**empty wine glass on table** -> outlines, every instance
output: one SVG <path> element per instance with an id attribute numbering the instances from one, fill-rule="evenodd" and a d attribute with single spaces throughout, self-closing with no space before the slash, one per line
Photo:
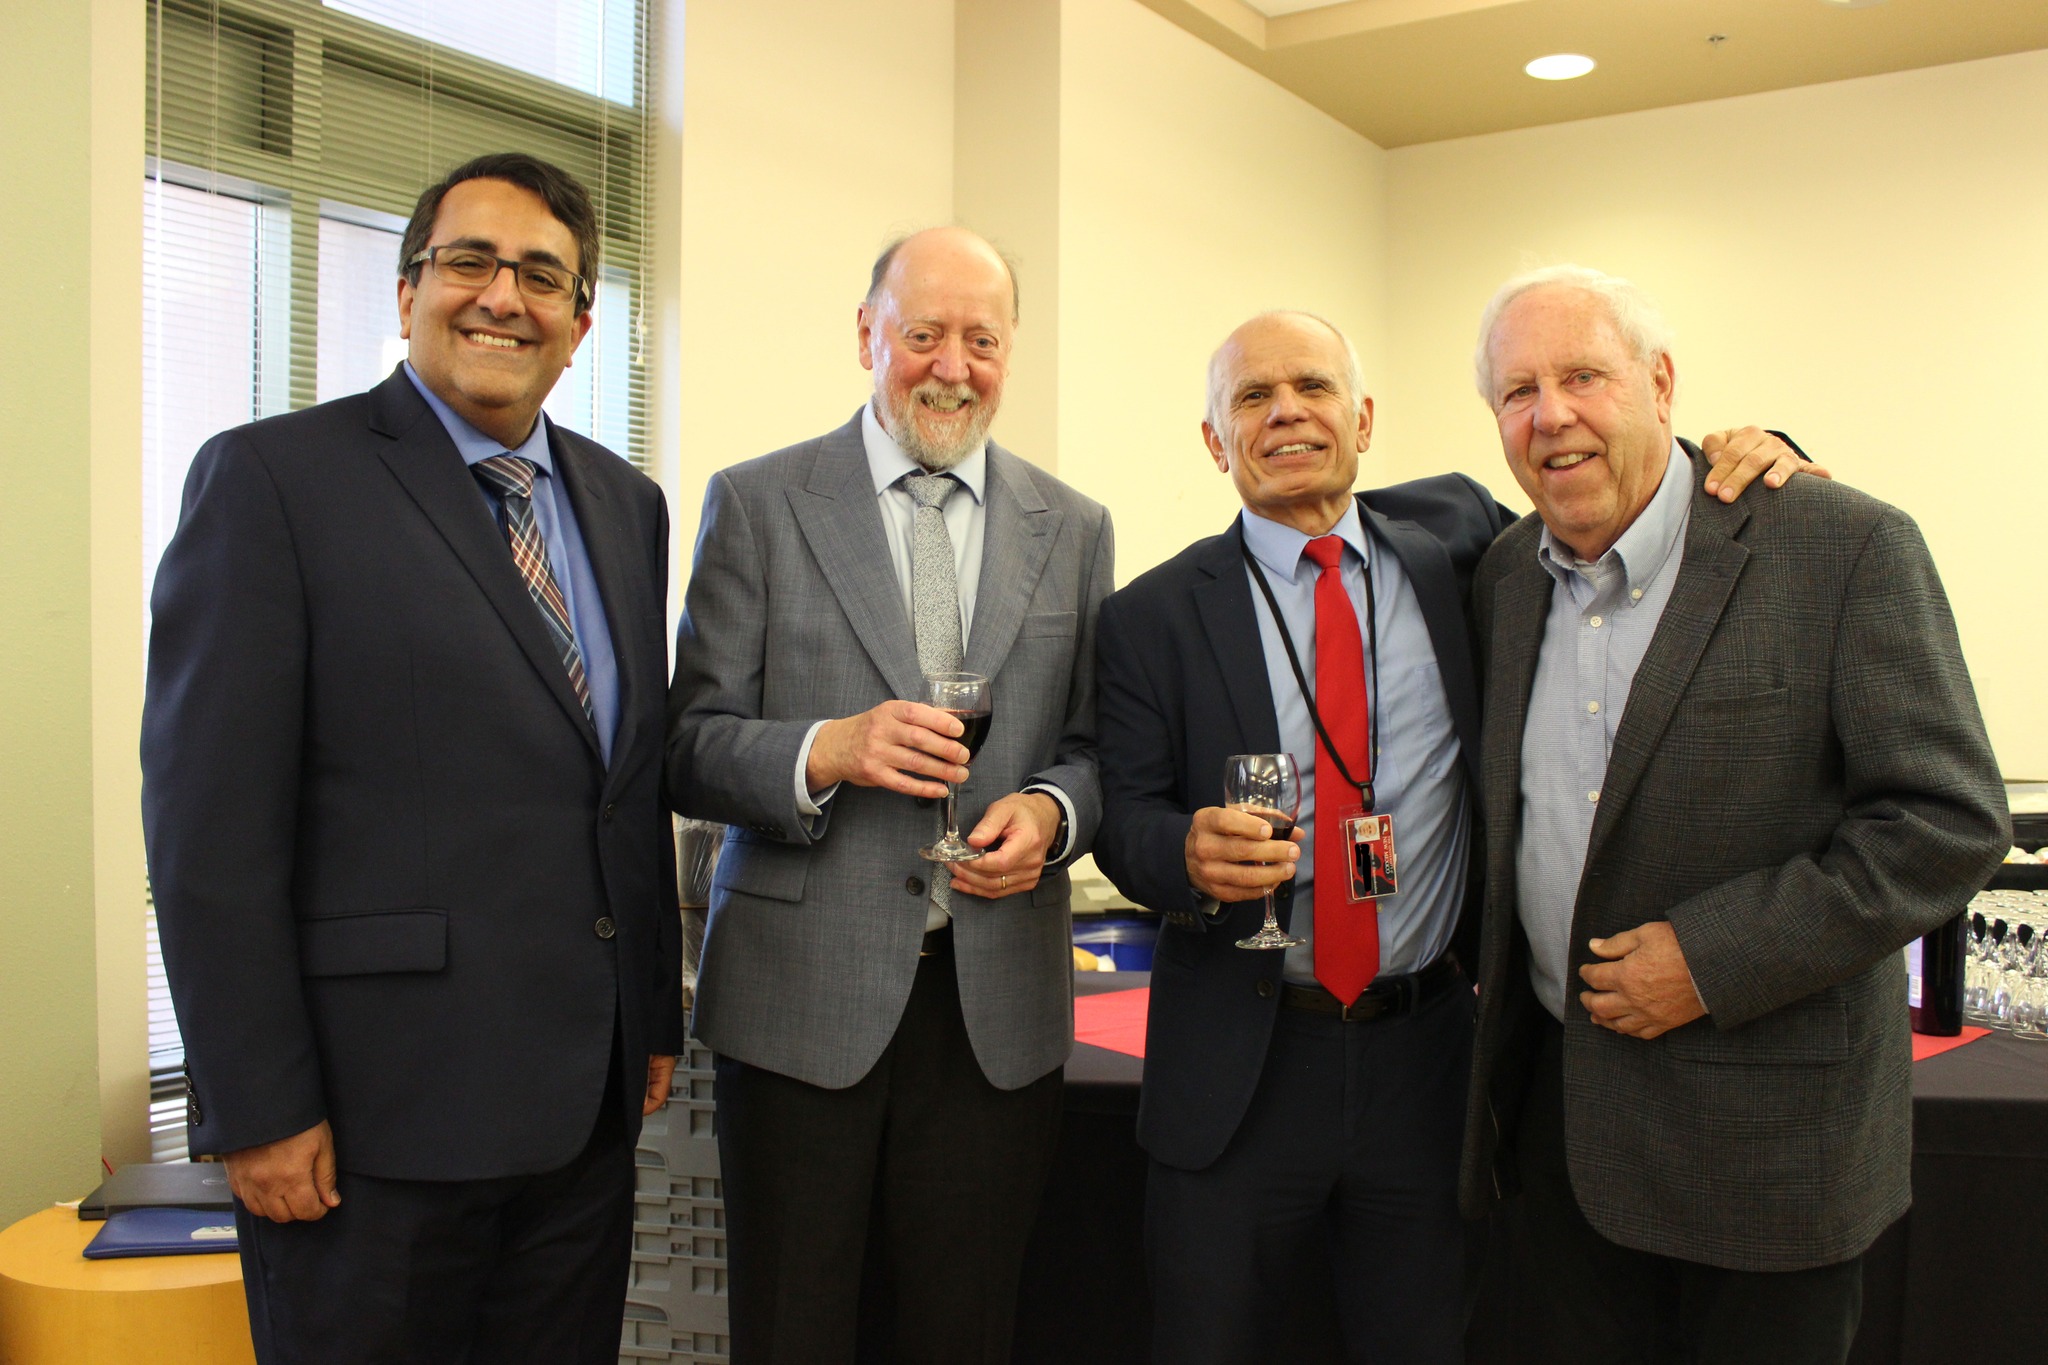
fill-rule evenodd
<path id="1" fill-rule="evenodd" d="M 1224 806 L 1258 816 L 1270 823 L 1274 840 L 1287 840 L 1293 830 L 1300 803 L 1299 773 L 1290 754 L 1235 754 L 1226 760 Z M 1285 949 L 1306 942 L 1289 935 L 1277 925 L 1273 890 L 1269 887 L 1264 894 L 1264 925 L 1254 934 L 1235 945 L 1244 949 Z"/>
<path id="2" fill-rule="evenodd" d="M 971 673 L 932 674 L 925 677 L 922 701 L 961 720 L 964 728 L 958 742 L 967 748 L 969 764 L 988 735 L 992 717 L 992 690 L 989 678 Z M 957 828 L 955 784 L 948 782 L 944 809 L 945 834 L 938 842 L 919 850 L 925 860 L 944 863 L 972 861 L 983 856 L 983 852 L 962 840 Z"/>

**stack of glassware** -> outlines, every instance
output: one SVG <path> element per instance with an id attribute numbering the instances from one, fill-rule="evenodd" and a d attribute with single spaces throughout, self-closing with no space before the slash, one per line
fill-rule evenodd
<path id="1" fill-rule="evenodd" d="M 2048 891 L 1985 890 L 1972 899 L 1967 922 L 1964 1014 L 1969 1023 L 2010 1032 L 2017 1038 L 2048 1041 L 2048 951 L 2043 951 L 2048 935 Z"/>

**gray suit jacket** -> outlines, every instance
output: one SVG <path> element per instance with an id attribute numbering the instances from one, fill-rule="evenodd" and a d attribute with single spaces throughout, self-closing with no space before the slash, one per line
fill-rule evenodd
<path id="1" fill-rule="evenodd" d="M 1918 530 L 1905 514 L 1843 486 L 1809 478 L 1729 507 L 1696 491 L 1707 467 L 1694 451 L 1696 490 L 1677 585 L 1635 679 L 1613 748 L 1575 910 L 1570 980 L 1591 956 L 1585 941 L 1663 918 L 1672 923 L 1710 1015 L 1648 1042 L 1596 1027 L 1572 993 L 1565 1025 L 1566 1142 L 1574 1190 L 1592 1226 L 1623 1246 L 1741 1270 L 1782 1272 L 1858 1255 L 1910 1203 L 1910 1054 L 1900 947 L 1957 913 L 2002 857 L 2010 836 L 2002 788 L 1939 579 Z M 1508 532 L 1481 563 L 1474 600 L 1487 669 L 1483 795 L 1489 848 L 1477 1043 L 1462 1184 L 1470 1214 L 1506 1187 L 1490 1171 L 1511 1151 L 1535 1003 L 1515 905 L 1520 765 L 1525 714 L 1553 584 L 1535 557 L 1540 524 L 1533 515 Z"/>
<path id="2" fill-rule="evenodd" d="M 795 760 L 811 723 L 920 694 L 915 642 L 886 545 L 857 415 L 837 431 L 723 471 L 710 482 L 678 642 L 667 759 L 671 798 L 680 813 L 729 825 L 715 879 L 692 1026 L 717 1053 L 828 1088 L 847 1087 L 868 1072 L 894 1034 L 916 970 L 931 876 L 945 874 L 917 856 L 938 830 L 935 804 L 878 789 L 842 785 L 810 831 L 794 807 Z M 1100 817 L 1094 750 L 1093 639 L 1098 608 L 1113 586 L 1111 522 L 1104 508 L 991 443 L 985 497 L 984 559 L 963 667 L 993 679 L 993 723 L 958 802 L 963 831 L 995 800 L 1034 782 L 1056 785 L 1074 805 L 1073 852 L 1087 850 Z M 1072 1038 L 1069 879 L 1063 868 L 1049 871 L 1034 890 L 994 901 L 954 894 L 954 951 L 965 1021 L 980 1067 L 995 1086 L 1013 1090 L 1063 1064 Z"/>

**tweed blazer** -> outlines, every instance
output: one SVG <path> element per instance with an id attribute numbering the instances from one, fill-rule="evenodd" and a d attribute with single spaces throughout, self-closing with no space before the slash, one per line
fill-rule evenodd
<path id="1" fill-rule="evenodd" d="M 727 823 L 704 941 L 693 1029 L 717 1053 L 827 1088 L 847 1087 L 868 1072 L 894 1034 L 915 974 L 933 867 L 917 854 L 938 832 L 934 802 L 843 783 L 811 829 L 796 812 L 795 761 L 811 725 L 921 692 L 914 635 L 891 564 L 857 414 L 837 431 L 720 472 L 708 488 L 671 685 L 667 768 L 672 802 L 682 814 Z M 983 562 L 963 667 L 993 680 L 992 728 L 958 796 L 965 831 L 993 801 L 1036 782 L 1057 786 L 1074 804 L 1073 852 L 1088 849 L 1101 813 L 1094 744 L 1094 633 L 1098 608 L 1112 587 L 1113 543 L 1107 511 L 994 443 L 988 447 Z M 996 900 L 953 895 L 954 955 L 965 1022 L 982 1072 L 999 1088 L 1016 1089 L 1062 1064 L 1073 1039 L 1068 875 L 1050 868 L 1035 888 Z"/>
<path id="2" fill-rule="evenodd" d="M 1956 914 L 1999 861 L 2010 838 L 2002 787 L 1940 581 L 1918 529 L 1904 513 L 1837 483 L 1797 478 L 1770 496 L 1725 505 L 1699 491 L 1708 464 L 1690 445 L 1695 490 L 1678 580 L 1634 681 L 1614 742 L 1575 906 L 1568 980 L 1592 957 L 1586 941 L 1659 919 L 1671 922 L 1709 1015 L 1648 1042 L 1597 1027 L 1572 992 L 1565 1021 L 1565 1137 L 1574 1192 L 1593 1227 L 1620 1245 L 1733 1269 L 1778 1272 L 1837 1262 L 1859 1253 L 1909 1204 L 1910 1055 L 1901 946 Z M 1522 733 L 1554 582 L 1536 558 L 1540 522 L 1532 514 L 1499 541 L 1479 566 L 1474 605 L 1487 674 L 1482 795 L 1488 850 L 1477 1043 L 1461 1183 L 1468 1213 L 1479 1214 L 1503 1184 L 1536 1010 L 1515 903 Z"/>

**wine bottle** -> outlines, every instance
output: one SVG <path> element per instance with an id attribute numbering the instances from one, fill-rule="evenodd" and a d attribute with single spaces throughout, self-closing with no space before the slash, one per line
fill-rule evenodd
<path id="1" fill-rule="evenodd" d="M 1911 1028 L 1916 1032 L 1932 1036 L 1954 1036 L 1960 1032 L 1963 1015 L 1966 949 L 1966 913 L 1960 913 L 1907 947 Z"/>

